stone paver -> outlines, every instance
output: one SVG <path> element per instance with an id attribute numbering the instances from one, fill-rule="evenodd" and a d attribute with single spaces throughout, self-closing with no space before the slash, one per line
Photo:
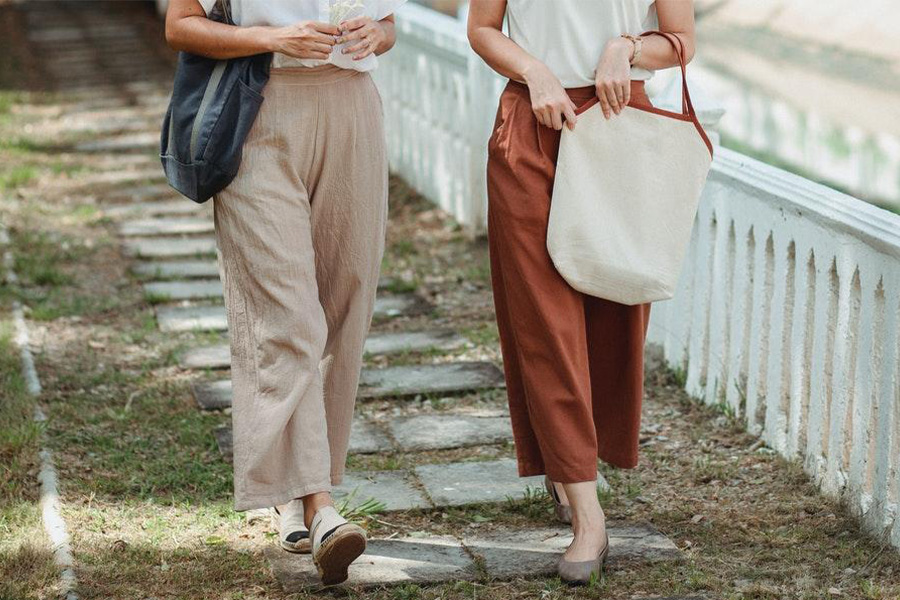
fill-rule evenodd
<path id="1" fill-rule="evenodd" d="M 374 498 L 385 505 L 385 510 L 391 511 L 406 510 L 417 508 L 431 508 L 431 504 L 427 500 L 422 492 L 411 483 L 407 474 L 402 471 L 385 471 L 366 473 L 346 473 L 340 486 L 336 487 L 333 491 L 334 499 L 339 502 L 349 497 L 348 503 L 351 507 L 359 505 L 369 499 Z"/>
<path id="2" fill-rule="evenodd" d="M 434 503 L 439 506 L 456 506 L 477 503 L 506 501 L 508 497 L 514 499 L 521 498 L 528 487 L 543 489 L 543 477 L 519 478 L 517 471 L 516 461 L 512 459 L 502 459 L 495 461 L 465 462 L 458 463 L 421 465 L 415 468 L 415 472 Z M 600 473 L 598 473 L 598 486 L 603 489 L 609 489 L 608 484 Z"/>
<path id="3" fill-rule="evenodd" d="M 364 420 L 357 418 L 351 423 L 351 435 L 348 449 L 350 454 L 372 454 L 391 450 L 391 443 L 382 431 L 372 424 Z M 232 430 L 230 426 L 223 426 L 218 428 L 214 432 L 220 452 L 227 461 L 231 461 L 233 454 L 233 443 Z"/>
<path id="4" fill-rule="evenodd" d="M 165 200 L 145 201 L 141 202 L 131 201 L 127 203 L 105 206 L 102 211 L 110 217 L 147 216 L 153 216 L 198 215 L 205 214 L 209 209 L 186 199 L 163 199 Z"/>
<path id="5" fill-rule="evenodd" d="M 370 334 L 365 343 L 365 352 L 370 355 L 388 355 L 400 352 L 415 352 L 435 348 L 443 350 L 448 350 L 460 347 L 466 343 L 466 339 L 456 333 L 439 331 L 440 332 L 384 333 L 376 333 Z M 186 351 L 181 357 L 180 364 L 183 368 L 192 369 L 226 369 L 230 367 L 230 347 L 226 344 L 199 347 Z"/>
<path id="6" fill-rule="evenodd" d="M 455 393 L 503 386 L 503 375 L 493 363 L 480 362 L 464 362 L 428 365 L 388 367 L 381 369 L 362 369 L 358 398 L 362 399 L 435 393 Z M 193 386 L 195 397 L 202 408 L 209 410 L 223 409 L 231 406 L 232 392 L 230 379 L 211 382 L 200 382 Z M 202 315 L 197 316 L 195 321 L 178 321 L 174 325 L 161 307 L 157 309 L 157 317 L 161 331 L 182 331 L 198 329 L 205 329 Z"/>
<path id="7" fill-rule="evenodd" d="M 230 379 L 223 380 L 199 382 L 192 385 L 192 391 L 195 399 L 201 409 L 206 410 L 219 410 L 230 408 L 232 404 L 232 384 Z"/>
<path id="8" fill-rule="evenodd" d="M 230 346 L 227 344 L 218 344 L 220 345 L 203 346 L 191 349 L 184 352 L 179 359 L 179 363 L 182 368 L 189 369 L 225 369 L 230 368 Z"/>
<path id="9" fill-rule="evenodd" d="M 175 278 L 215 278 L 219 277 L 217 262 L 213 260 L 192 260 L 157 262 L 144 261 L 132 264 L 132 272 L 144 278 L 170 279 Z"/>
<path id="10" fill-rule="evenodd" d="M 190 234 L 209 233 L 214 231 L 214 224 L 211 218 L 187 217 L 170 217 L 166 218 L 151 218 L 128 221 L 122 223 L 119 228 L 120 235 L 129 237 L 179 235 Z"/>
<path id="11" fill-rule="evenodd" d="M 397 397 L 421 394 L 431 394 L 454 393 L 501 387 L 505 386 L 503 374 L 492 362 L 455 362 L 438 364 L 400 366 L 363 370 L 360 381 L 359 398 Z"/>
<path id="12" fill-rule="evenodd" d="M 435 583 L 451 580 L 473 580 L 479 574 L 468 552 L 475 555 L 490 578 L 499 580 L 523 577 L 555 576 L 557 560 L 572 540 L 569 528 L 550 528 L 510 530 L 466 538 L 461 542 L 449 536 L 409 537 L 389 539 L 370 539 L 364 555 L 351 565 L 348 586 L 359 587 L 407 583 Z M 606 562 L 609 568 L 641 562 L 653 562 L 680 559 L 681 554 L 673 542 L 650 525 L 611 522 L 609 524 L 610 552 Z M 286 553 L 272 543 L 265 551 L 276 577 L 287 593 L 294 593 L 315 590 L 321 586 L 311 556 Z"/>
<path id="13" fill-rule="evenodd" d="M 408 316 L 424 314 L 428 312 L 433 308 L 430 303 L 418 296 L 413 294 L 400 294 L 388 296 L 380 296 L 376 299 L 375 314 L 375 318 L 388 318 L 400 316 Z"/>
<path id="14" fill-rule="evenodd" d="M 227 329 L 226 317 L 224 310 L 221 306 L 156 306 L 157 322 L 160 330 L 164 332 L 182 332 L 198 330 L 211 331 L 223 331 Z"/>
<path id="15" fill-rule="evenodd" d="M 198 238 L 153 238 L 128 240 L 124 244 L 124 248 L 127 253 L 140 258 L 161 258 L 192 257 L 202 255 L 215 255 L 216 249 L 215 237 L 200 237 Z"/>
<path id="16" fill-rule="evenodd" d="M 198 320 L 202 321 L 201 329 L 223 331 L 227 330 L 227 321 L 224 307 L 220 305 L 210 306 L 167 307 L 165 314 L 168 329 L 163 331 L 188 331 L 198 328 L 195 324 Z M 389 306 L 386 307 L 383 298 L 377 298 L 374 311 L 376 316 L 386 316 Z M 160 315 L 163 309 L 157 309 L 157 317 L 162 330 L 163 324 Z M 213 239 L 212 248 L 214 253 L 215 247 Z M 391 301 L 390 306 L 395 306 Z"/>
<path id="17" fill-rule="evenodd" d="M 397 418 L 390 421 L 389 426 L 392 435 L 403 450 L 426 450 L 455 448 L 476 445 L 500 443 L 512 439 L 510 419 L 504 416 L 485 417 L 462 415 L 440 415 L 424 415 Z"/>
<path id="18" fill-rule="evenodd" d="M 95 139 L 79 143 L 75 145 L 74 150 L 78 152 L 126 152 L 158 150 L 159 146 L 159 134 L 152 132 L 147 132 L 143 133 L 134 133 Z"/>
<path id="19" fill-rule="evenodd" d="M 161 299 L 176 300 L 192 300 L 221 298 L 223 293 L 222 284 L 217 278 L 213 280 L 178 281 L 162 281 L 145 283 L 143 287 L 145 296 Z"/>
<path id="20" fill-rule="evenodd" d="M 372 355 L 386 355 L 407 352 L 419 352 L 432 349 L 441 350 L 451 350 L 463 347 L 466 343 L 466 338 L 452 331 L 434 330 L 423 331 L 392 333 L 376 333 L 370 334 L 366 341 L 365 352 Z"/>
<path id="21" fill-rule="evenodd" d="M 571 529 L 560 527 L 553 528 L 517 530 L 513 529 L 481 536 L 473 536 L 463 540 L 464 546 L 483 559 L 482 563 L 490 576 L 499 579 L 523 576 L 536 576 L 555 575 L 557 559 L 572 541 Z M 682 554 L 672 541 L 649 524 L 618 523 L 611 520 L 608 524 L 610 540 L 610 549 L 606 564 L 612 568 L 621 563 L 635 561 L 651 562 L 678 559 Z"/>
<path id="22" fill-rule="evenodd" d="M 350 577 L 344 585 L 350 587 L 361 587 L 408 583 L 429 583 L 458 580 L 473 580 L 478 575 L 474 563 L 458 541 L 448 537 L 436 537 L 418 538 L 409 537 L 389 539 L 369 539 L 365 554 L 355 561 L 349 571 Z M 291 594 L 322 587 L 311 556 L 287 553 L 272 543 L 265 551 L 275 576 L 286 592 Z"/>

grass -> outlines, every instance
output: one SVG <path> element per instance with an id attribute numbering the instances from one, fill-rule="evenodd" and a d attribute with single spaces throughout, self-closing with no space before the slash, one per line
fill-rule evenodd
<path id="1" fill-rule="evenodd" d="M 9 319 L 0 321 L 0 448 L 0 598 L 13 600 L 37 598 L 54 593 L 57 575 L 51 551 L 42 528 L 38 502 L 39 490 L 37 483 L 38 457 L 42 426 L 34 421 L 34 399 L 28 392 L 22 375 L 19 352 L 13 340 L 13 324 Z"/>
<path id="2" fill-rule="evenodd" d="M 0 495 L 4 500 L 4 504 L 18 501 L 33 496 L 34 483 L 33 479 L 42 428 L 34 419 L 35 400 L 29 395 L 21 371 L 21 365 L 18 350 L 13 341 L 13 323 L 9 320 L 0 322 L 0 388 L 3 392 L 3 400 L 0 404 Z"/>

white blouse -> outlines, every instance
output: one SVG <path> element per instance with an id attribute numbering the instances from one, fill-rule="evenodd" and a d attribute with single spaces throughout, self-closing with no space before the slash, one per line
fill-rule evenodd
<path id="1" fill-rule="evenodd" d="M 594 72 L 607 41 L 624 33 L 636 35 L 645 31 L 658 28 L 655 0 L 507 0 L 507 14 L 510 38 L 531 55 L 545 63 L 566 88 L 588 86 L 594 84 Z M 652 76 L 652 71 L 632 67 L 631 79 L 647 80 Z"/>
<path id="2" fill-rule="evenodd" d="M 307 20 L 336 24 L 346 19 L 361 16 L 367 16 L 375 20 L 380 20 L 392 14 L 405 0 L 230 0 L 233 22 L 240 26 L 284 26 Z M 372 55 L 355 62 L 350 54 L 342 54 L 341 49 L 348 44 L 334 45 L 334 49 L 328 59 L 298 59 L 276 52 L 273 57 L 272 68 L 294 66 L 314 66 L 330 63 L 342 68 L 369 71 L 377 67 L 377 57 Z M 199 0 L 208 16 L 217 0 Z"/>

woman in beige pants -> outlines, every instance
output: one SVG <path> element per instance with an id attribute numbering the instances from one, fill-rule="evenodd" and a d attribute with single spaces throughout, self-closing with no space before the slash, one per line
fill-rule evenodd
<path id="1" fill-rule="evenodd" d="M 365 338 L 371 321 L 383 249 L 387 212 L 387 167 L 381 100 L 369 73 L 376 65 L 376 55 L 391 49 L 394 39 L 392 11 L 405 0 L 298 0 L 272 2 L 233 0 L 224 8 L 219 0 L 172 0 L 167 16 L 166 37 L 174 48 L 221 59 L 274 51 L 270 79 L 263 92 L 265 100 L 244 145 L 241 167 L 234 181 L 214 198 L 215 226 L 231 342 L 233 401 L 235 509 L 276 507 L 282 548 L 295 552 L 311 552 L 325 584 L 345 581 L 349 564 L 365 550 L 365 532 L 336 513 L 330 492 L 343 476 Z M 206 18 L 213 10 L 230 10 L 235 27 Z"/>

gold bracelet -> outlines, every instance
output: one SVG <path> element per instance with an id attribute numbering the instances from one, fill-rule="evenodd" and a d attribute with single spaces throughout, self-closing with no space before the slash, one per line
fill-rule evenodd
<path id="1" fill-rule="evenodd" d="M 634 44 L 634 50 L 633 55 L 629 62 L 630 65 L 634 65 L 634 64 L 639 58 L 641 53 L 642 45 L 642 39 L 640 36 L 636 36 L 629 34 L 621 34 L 621 37 L 628 39 Z"/>

